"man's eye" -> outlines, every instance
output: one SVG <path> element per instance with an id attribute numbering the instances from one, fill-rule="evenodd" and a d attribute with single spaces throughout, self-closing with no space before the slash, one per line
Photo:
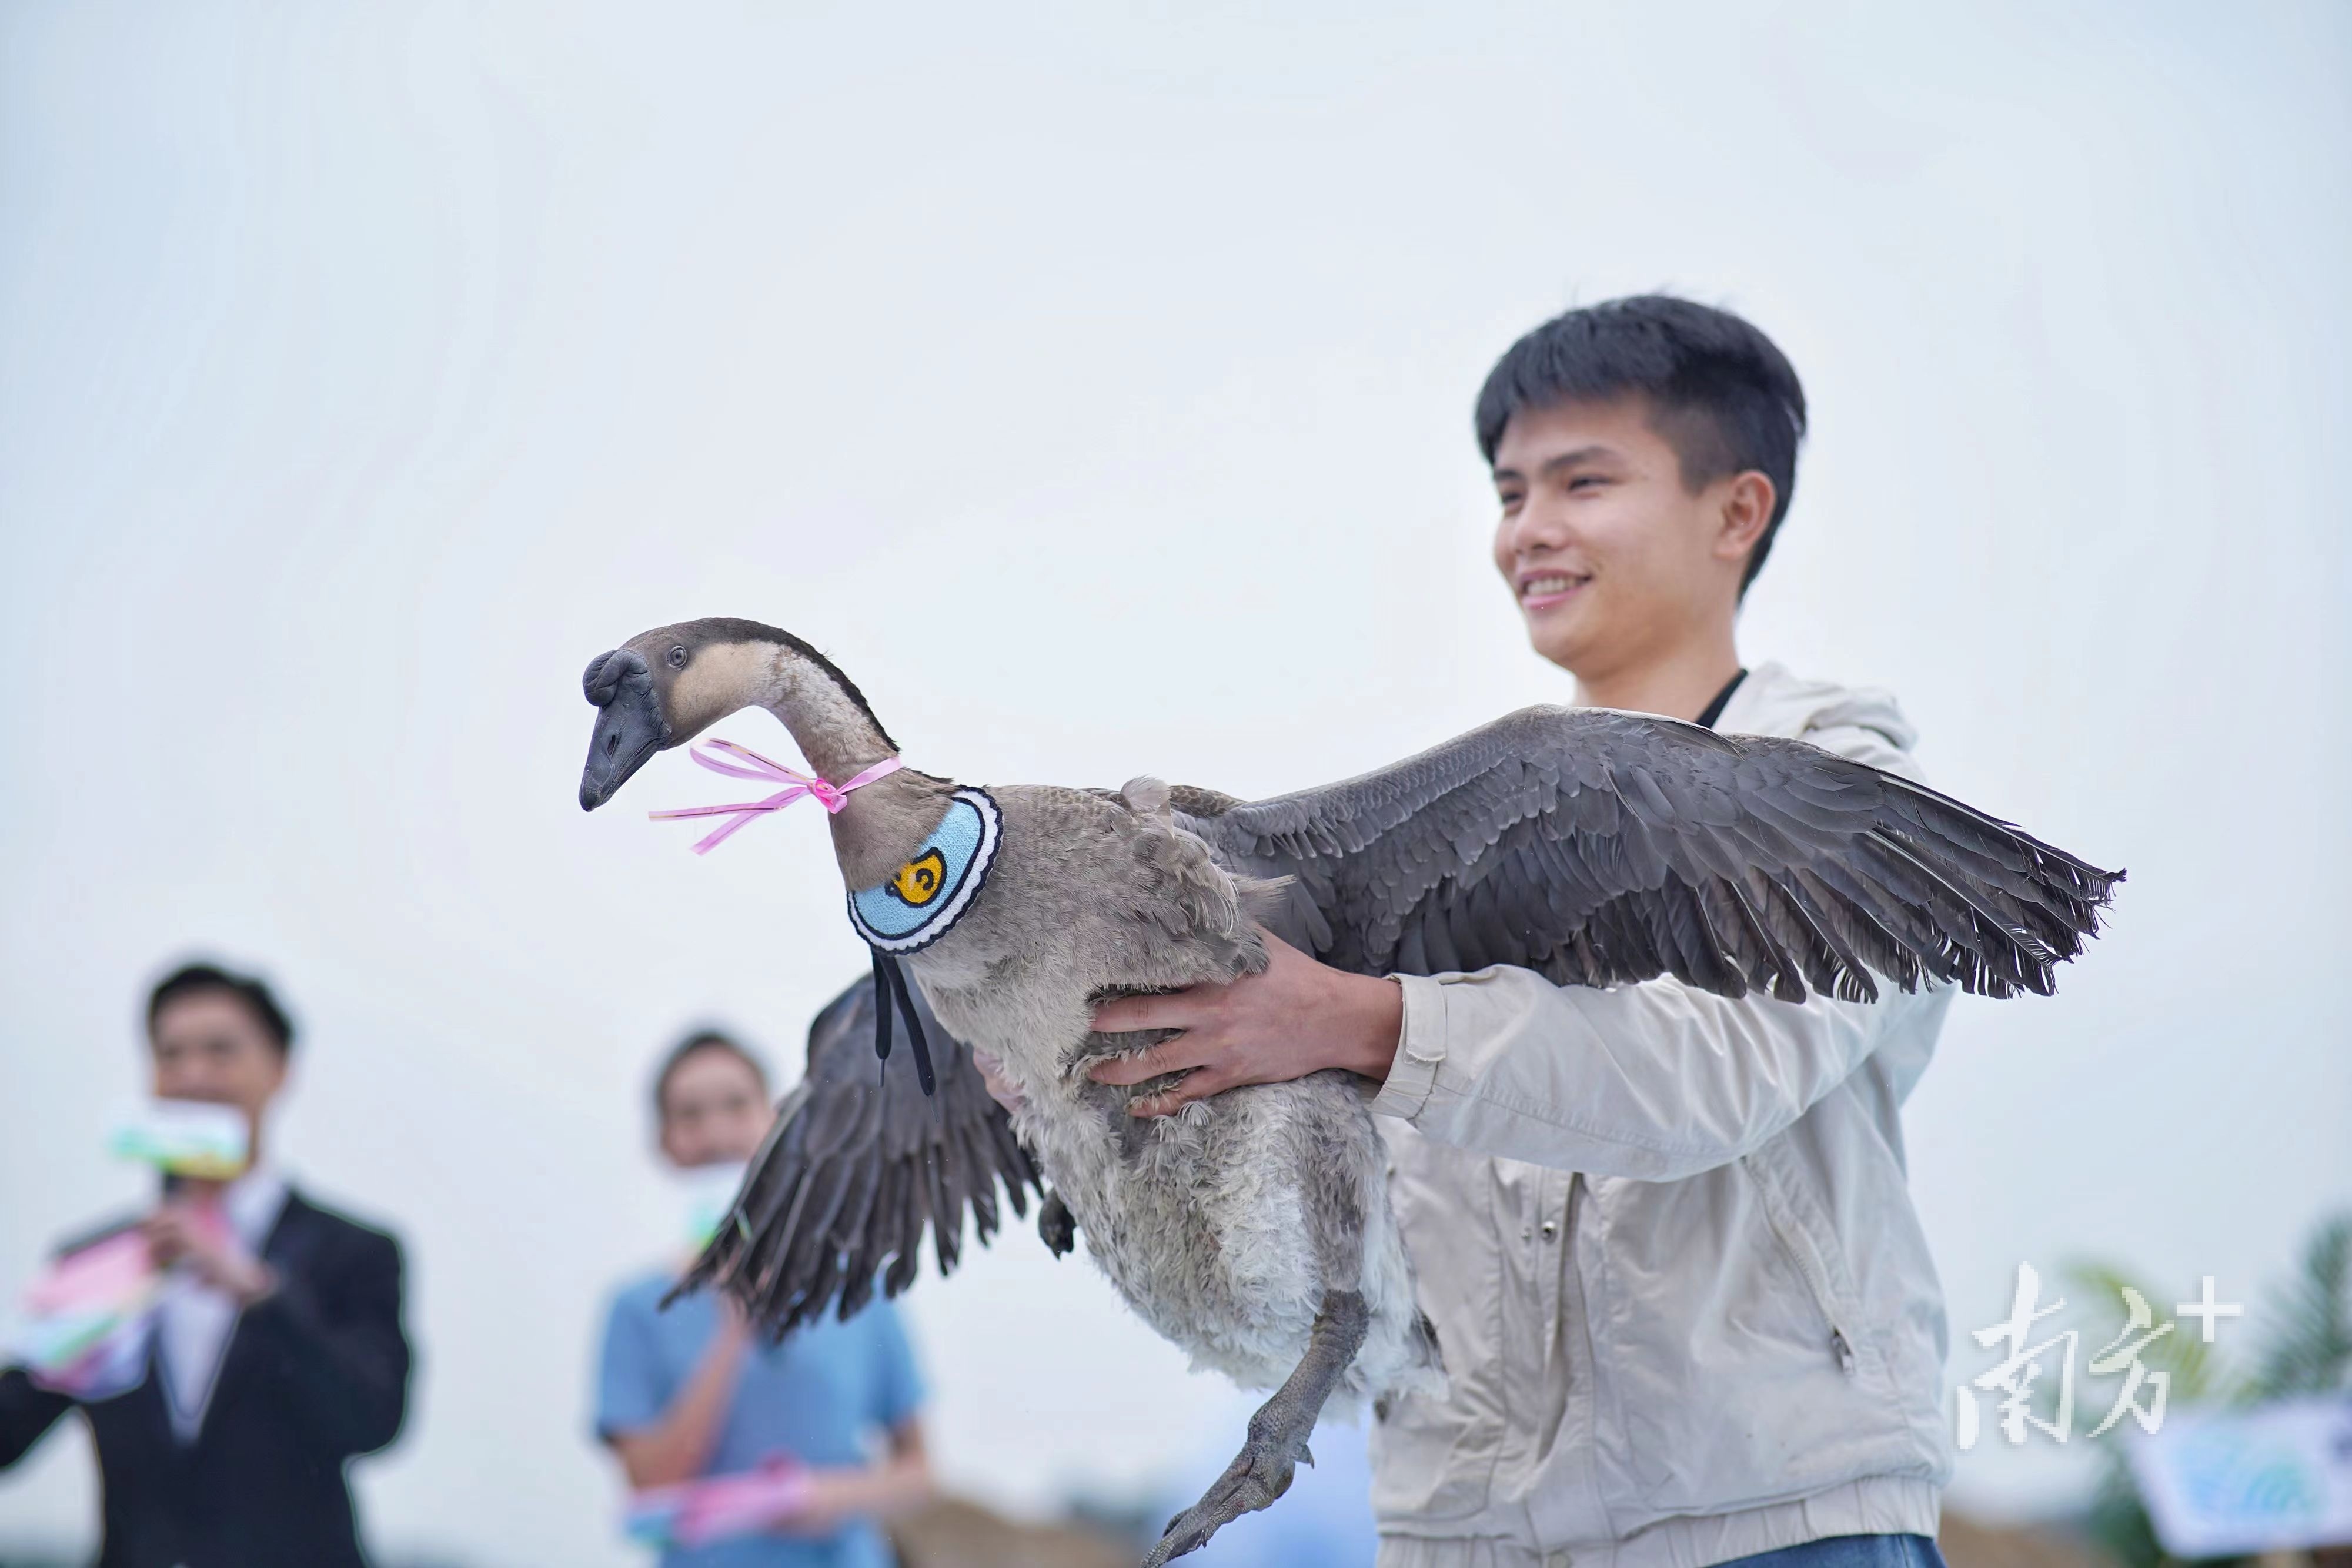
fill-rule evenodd
<path id="1" fill-rule="evenodd" d="M 1571 478 L 1567 488 L 1572 493 L 1600 486 L 1607 482 L 1599 476 L 1584 475 Z"/>

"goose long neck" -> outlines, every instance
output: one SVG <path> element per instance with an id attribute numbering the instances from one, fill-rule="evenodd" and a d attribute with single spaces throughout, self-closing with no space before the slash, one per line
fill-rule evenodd
<path id="1" fill-rule="evenodd" d="M 897 755 L 896 749 L 864 704 L 830 671 L 795 650 L 778 647 L 766 685 L 757 700 L 782 723 L 817 774 L 838 786 L 876 763 Z"/>
<path id="2" fill-rule="evenodd" d="M 862 700 L 834 672 L 793 649 L 779 648 L 765 706 L 779 718 L 818 775 L 838 787 L 873 765 L 898 753 Z M 941 780 L 902 768 L 852 792 L 830 822 L 836 857 L 847 886 L 854 889 L 877 885 L 914 856 L 945 813 L 953 787 Z"/>

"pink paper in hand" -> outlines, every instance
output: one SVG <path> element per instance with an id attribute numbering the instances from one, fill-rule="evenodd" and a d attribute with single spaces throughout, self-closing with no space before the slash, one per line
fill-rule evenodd
<path id="1" fill-rule="evenodd" d="M 681 1511 L 677 1528 L 681 1544 L 697 1545 L 759 1531 L 787 1522 L 804 1507 L 812 1490 L 804 1467 L 791 1459 L 775 1459 L 751 1472 L 711 1478 L 702 1483 Z"/>
<path id="2" fill-rule="evenodd" d="M 148 1340 L 146 1321 L 142 1318 L 137 1324 L 99 1336 L 77 1360 L 61 1370 L 32 1375 L 37 1384 L 89 1402 L 110 1397 L 137 1386 L 145 1377 Z"/>
<path id="3" fill-rule="evenodd" d="M 28 1316 L 47 1317 L 101 1304 L 118 1304 L 153 1286 L 158 1277 L 144 1235 L 135 1228 L 121 1231 L 59 1257 L 28 1288 L 23 1302 Z"/>
<path id="4" fill-rule="evenodd" d="M 144 1377 L 147 1345 L 163 1276 L 153 1265 L 146 1237 L 136 1228 L 119 1231 L 58 1258 L 26 1290 L 18 1321 L 7 1337 L 6 1351 L 23 1362 L 29 1375 L 41 1385 L 84 1399 L 108 1398 L 136 1385 Z M 197 1209 L 198 1225 L 217 1239 L 226 1235 L 226 1221 L 215 1205 Z"/>
<path id="5" fill-rule="evenodd" d="M 640 1490 L 632 1496 L 625 1529 L 633 1538 L 658 1546 L 696 1546 L 765 1531 L 789 1522 L 805 1508 L 813 1490 L 805 1465 L 787 1457 L 777 1457 L 749 1471 L 715 1476 L 695 1481 Z"/>

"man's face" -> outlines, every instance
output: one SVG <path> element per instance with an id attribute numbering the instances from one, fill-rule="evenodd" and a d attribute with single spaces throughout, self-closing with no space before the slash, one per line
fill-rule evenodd
<path id="1" fill-rule="evenodd" d="M 1754 473 L 1727 476 L 1693 492 L 1684 486 L 1676 450 L 1650 425 L 1646 403 L 1629 399 L 1524 410 L 1512 415 L 1496 447 L 1493 474 L 1502 511 L 1494 543 L 1494 559 L 1521 610 L 1532 645 L 1541 655 L 1589 680 L 1644 660 L 1737 605 L 1739 572 L 1760 524 L 1743 521 L 1759 485 L 1769 517 L 1770 486 Z"/>
<path id="2" fill-rule="evenodd" d="M 693 1051 L 671 1071 L 663 1092 L 659 1146 L 673 1165 L 688 1168 L 714 1164 L 748 1162 L 757 1152 L 772 1122 L 773 1112 L 760 1080 L 750 1065 L 731 1051 L 714 1047 Z"/>
<path id="3" fill-rule="evenodd" d="M 173 998 L 157 1013 L 151 1034 L 152 1092 L 159 1099 L 198 1101 L 232 1106 L 243 1112 L 257 1147 L 264 1112 L 286 1082 L 287 1059 L 253 1010 L 239 996 L 222 990 L 197 990 Z"/>

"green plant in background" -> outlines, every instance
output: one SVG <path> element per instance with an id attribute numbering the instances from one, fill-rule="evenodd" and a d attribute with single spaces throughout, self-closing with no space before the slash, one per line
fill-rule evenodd
<path id="1" fill-rule="evenodd" d="M 2252 1318 L 2259 1338 L 2250 1366 L 2242 1371 L 2220 1360 L 2194 1327 L 2168 1333 L 2149 1343 L 2139 1355 L 2144 1367 L 2171 1375 L 2168 1405 L 2247 1406 L 2292 1396 L 2332 1392 L 2352 1386 L 2352 1211 L 2324 1218 L 2306 1244 L 2299 1269 L 2286 1284 L 2265 1296 Z M 2139 1435 L 2134 1422 L 2125 1420 L 2099 1441 L 2106 1468 L 2086 1526 L 2093 1540 L 2126 1568 L 2156 1568 L 2179 1562 L 2163 1550 L 2140 1497 L 2122 1444 Z M 2113 1267 L 2088 1262 L 2068 1268 L 2069 1280 L 2104 1300 L 2119 1301 L 2127 1287 L 2149 1301 L 2166 1299 Z M 2219 1564 L 2248 1559 L 2212 1559 Z"/>

